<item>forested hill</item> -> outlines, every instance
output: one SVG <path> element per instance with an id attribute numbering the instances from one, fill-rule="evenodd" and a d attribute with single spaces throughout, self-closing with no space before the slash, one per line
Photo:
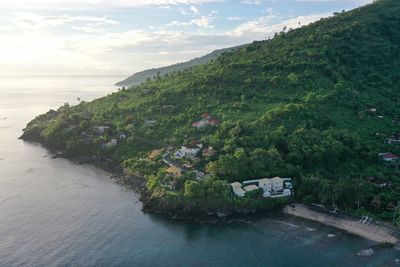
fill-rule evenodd
<path id="1" fill-rule="evenodd" d="M 400 199 L 400 181 L 395 162 L 387 163 L 379 160 L 378 153 L 387 152 L 400 155 L 399 145 L 386 140 L 398 138 L 400 107 L 400 0 L 382 0 L 348 12 L 342 12 L 299 29 L 279 33 L 271 40 L 259 41 L 222 55 L 212 62 L 152 80 L 97 100 L 72 107 L 65 105 L 58 110 L 38 117 L 27 125 L 23 138 L 38 140 L 47 145 L 72 154 L 87 154 L 111 158 L 122 163 L 127 171 L 145 176 L 148 180 L 148 187 L 154 198 L 173 200 L 181 205 L 215 209 L 223 207 L 242 207 L 254 203 L 256 209 L 264 206 L 253 199 L 245 198 L 232 200 L 228 182 L 275 176 L 295 178 L 297 199 L 307 202 L 335 203 L 342 209 L 368 211 L 385 218 L 391 218 L 393 204 Z M 213 153 L 182 161 L 190 168 L 207 173 L 211 178 L 199 181 L 193 178 L 193 172 L 174 173 L 161 161 L 159 149 L 173 151 L 194 140 L 201 142 L 206 147 L 213 147 Z M 215 120 L 201 127 L 200 116 L 206 112 Z M 101 135 L 92 127 L 101 125 L 111 127 Z M 111 139 L 118 139 L 118 145 L 110 144 Z M 127 139 L 119 139 L 121 133 L 127 134 Z"/>
<path id="2" fill-rule="evenodd" d="M 204 56 L 190 60 L 186 62 L 179 63 L 165 67 L 157 68 L 150 69 L 139 72 L 136 73 L 122 81 L 119 82 L 115 85 L 120 86 L 127 86 L 138 85 L 152 79 L 156 79 L 160 77 L 164 76 L 176 71 L 182 71 L 187 69 L 198 65 L 207 63 L 217 58 L 224 53 L 231 51 L 239 47 L 231 47 L 233 48 L 228 48 L 216 50 Z"/>

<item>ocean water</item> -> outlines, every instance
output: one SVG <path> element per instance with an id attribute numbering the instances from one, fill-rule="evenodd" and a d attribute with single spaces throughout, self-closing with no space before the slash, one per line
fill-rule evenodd
<path id="1" fill-rule="evenodd" d="M 21 134 L 21 130 L 30 119 L 52 108 L 56 108 L 66 102 L 77 103 L 77 96 L 84 100 L 90 100 L 117 90 L 112 84 L 124 77 L 0 77 L 0 266 L 292 266 L 400 266 L 396 261 L 400 253 L 392 249 L 376 251 L 371 257 L 358 256 L 357 252 L 372 246 L 372 242 L 335 229 L 289 216 L 284 216 L 226 225 L 209 225 L 179 222 L 156 216 L 142 213 L 137 194 L 128 191 L 111 181 L 102 171 L 90 166 L 76 164 L 64 159 L 52 159 L 48 151 L 37 144 L 27 143 L 17 139 Z"/>

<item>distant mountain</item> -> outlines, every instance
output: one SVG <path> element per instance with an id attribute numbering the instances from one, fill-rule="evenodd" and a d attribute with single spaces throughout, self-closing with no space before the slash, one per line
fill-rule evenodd
<path id="1" fill-rule="evenodd" d="M 177 71 L 185 70 L 198 65 L 208 63 L 214 59 L 216 59 L 225 52 L 229 52 L 239 48 L 241 46 L 236 46 L 238 47 L 234 47 L 216 50 L 210 53 L 200 57 L 191 60 L 186 62 L 174 64 L 169 66 L 159 68 L 155 68 L 142 71 L 136 73 L 122 81 L 116 83 L 116 86 L 126 86 L 126 87 L 134 85 L 138 85 L 145 82 L 149 79 L 152 79 L 158 76 L 162 77 L 169 73 Z"/>

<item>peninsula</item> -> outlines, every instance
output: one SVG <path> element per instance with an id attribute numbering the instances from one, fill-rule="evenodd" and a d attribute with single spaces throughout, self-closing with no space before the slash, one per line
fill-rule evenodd
<path id="1" fill-rule="evenodd" d="M 398 206 L 400 199 L 399 159 L 400 151 L 400 2 L 396 0 L 380 0 L 355 10 L 335 13 L 330 17 L 295 30 L 285 28 L 271 39 L 258 41 L 224 53 L 209 62 L 163 76 L 158 76 L 91 102 L 82 102 L 76 106 L 65 105 L 35 118 L 25 127 L 22 139 L 37 142 L 70 158 L 77 158 L 86 162 L 105 162 L 123 170 L 126 183 L 142 185 L 142 196 L 145 210 L 179 216 L 224 216 L 263 212 L 280 209 L 292 199 L 305 203 L 318 203 L 358 215 L 367 214 L 399 225 Z"/>

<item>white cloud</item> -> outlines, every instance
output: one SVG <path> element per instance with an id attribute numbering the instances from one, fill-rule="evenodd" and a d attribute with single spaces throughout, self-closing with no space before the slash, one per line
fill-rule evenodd
<path id="1" fill-rule="evenodd" d="M 275 17 L 271 15 L 264 16 L 254 20 L 251 20 L 240 25 L 235 29 L 226 33 L 231 36 L 241 37 L 246 40 L 250 41 L 256 39 L 261 39 L 272 36 L 275 33 L 281 31 L 285 26 L 288 30 L 290 28 L 295 29 L 301 26 L 305 26 L 322 18 L 328 16 L 328 14 L 318 14 L 316 15 L 302 16 L 290 19 L 276 24 L 272 23 L 272 21 Z"/>
<path id="2" fill-rule="evenodd" d="M 228 47 L 250 42 L 256 39 L 261 40 L 286 26 L 295 28 L 299 20 L 304 25 L 321 17 L 320 15 L 295 18 L 278 24 L 272 23 L 275 19 L 271 14 L 243 23 L 231 31 L 215 33 L 209 33 L 208 29 L 213 27 L 214 12 L 185 22 L 176 21 L 172 22 L 169 27 L 140 30 L 124 29 L 118 26 L 118 22 L 106 16 L 73 16 L 69 15 L 51 16 L 45 16 L 32 12 L 16 12 L 11 19 L 12 25 L 1 25 L 0 30 L 1 41 L 0 46 L 0 73 L 15 71 L 46 71 L 64 73 L 128 74 L 148 68 L 161 66 L 191 59 L 205 54 L 219 48 Z M 192 32 L 173 27 L 195 26 L 199 28 Z M 73 29 L 73 32 L 62 32 L 66 28 Z"/>
<path id="3" fill-rule="evenodd" d="M 116 21 L 109 19 L 106 17 L 82 16 L 71 16 L 67 15 L 55 16 L 45 16 L 30 12 L 15 12 L 14 17 L 10 20 L 14 27 L 21 30 L 29 30 L 27 31 L 36 30 L 44 30 L 48 28 L 55 28 L 66 24 L 78 22 L 81 23 L 89 23 L 96 27 L 104 25 L 116 25 L 120 23 Z"/>
<path id="4" fill-rule="evenodd" d="M 233 21 L 238 21 L 242 20 L 242 18 L 238 16 L 231 16 L 233 17 L 228 17 L 228 20 Z"/>
<path id="5" fill-rule="evenodd" d="M 168 27 L 172 27 L 181 26 L 185 27 L 190 26 L 196 26 L 202 28 L 213 28 L 214 26 L 210 24 L 215 20 L 215 17 L 210 14 L 207 16 L 202 16 L 198 18 L 196 18 L 186 22 L 182 22 L 175 20 L 165 26 Z"/>
<path id="6" fill-rule="evenodd" d="M 198 5 L 206 3 L 215 2 L 219 2 L 223 0 L 11 0 L 0 0 L 0 8 L 4 8 L 33 9 L 72 9 L 80 8 L 78 9 L 97 8 L 110 8 L 131 7 L 154 6 L 165 6 L 185 4 L 188 5 Z"/>
<path id="7" fill-rule="evenodd" d="M 190 8 L 190 9 L 194 14 L 198 14 L 199 12 L 199 11 L 196 7 L 192 5 Z"/>
<path id="8" fill-rule="evenodd" d="M 242 0 L 241 3 L 246 4 L 255 5 L 259 5 L 261 4 L 261 0 Z"/>

